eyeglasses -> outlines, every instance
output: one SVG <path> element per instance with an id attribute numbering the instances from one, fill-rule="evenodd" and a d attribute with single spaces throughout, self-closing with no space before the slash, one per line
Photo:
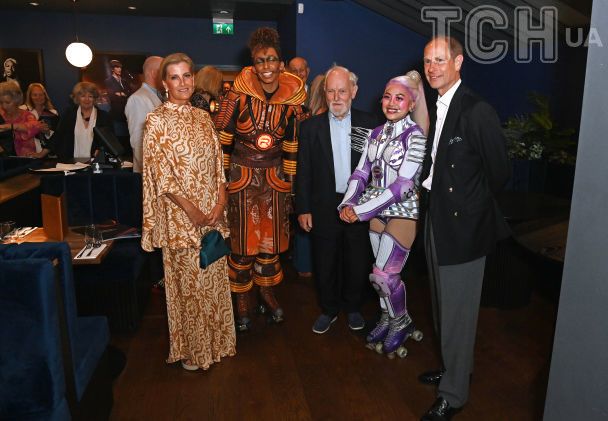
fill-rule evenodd
<path id="1" fill-rule="evenodd" d="M 255 66 L 260 66 L 266 63 L 270 65 L 274 64 L 278 62 L 279 62 L 279 58 L 275 56 L 268 56 L 270 57 L 262 58 L 257 58 L 253 61 Z"/>

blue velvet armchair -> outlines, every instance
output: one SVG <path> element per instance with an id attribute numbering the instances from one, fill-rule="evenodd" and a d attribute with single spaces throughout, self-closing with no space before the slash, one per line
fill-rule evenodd
<path id="1" fill-rule="evenodd" d="M 54 284 L 54 297 L 57 303 L 60 330 L 63 337 L 63 347 L 64 369 L 67 374 L 65 382 L 67 389 L 68 402 L 76 404 L 81 402 L 90 383 L 94 373 L 101 361 L 110 340 L 108 324 L 106 317 L 78 317 L 75 293 L 70 250 L 67 243 L 25 243 L 21 244 L 0 245 L 0 261 L 6 264 L 23 259 L 44 259 L 48 262 L 56 262 L 57 275 Z M 29 275 L 27 265 L 22 265 L 23 274 L 13 278 L 11 282 L 20 283 Z M 14 363 L 19 361 L 20 356 L 15 354 L 12 358 Z M 111 385 L 110 383 L 109 398 L 111 404 Z M 7 314 L 7 320 L 11 320 L 11 316 Z M 7 279 L 6 283 L 10 285 L 11 281 Z"/>
<path id="2" fill-rule="evenodd" d="M 0 260 L 0 420 L 44 420 L 63 421 L 71 418 L 67 400 L 58 309 L 56 304 L 55 281 L 55 270 L 51 261 L 47 259 L 31 259 Z"/>

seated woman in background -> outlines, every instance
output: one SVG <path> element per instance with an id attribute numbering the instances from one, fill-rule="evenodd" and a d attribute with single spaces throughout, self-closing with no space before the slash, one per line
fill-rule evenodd
<path id="1" fill-rule="evenodd" d="M 223 73 L 213 66 L 205 66 L 196 73 L 195 80 L 194 79 L 195 91 L 191 98 L 191 104 L 196 107 L 204 110 L 210 113 L 214 113 L 218 111 L 219 99 L 222 92 Z"/>
<path id="2" fill-rule="evenodd" d="M 25 103 L 20 108 L 31 112 L 39 122 L 40 126 L 40 131 L 35 139 L 36 149 L 36 153 L 42 157 L 48 155 L 49 151 L 48 142 L 54 132 L 53 128 L 55 128 L 58 121 L 58 113 L 50 99 L 46 90 L 41 83 L 31 83 L 28 87 L 26 94 Z"/>
<path id="3" fill-rule="evenodd" d="M 8 131 L 12 131 L 14 151 L 17 156 L 31 157 L 36 158 L 42 157 L 36 151 L 34 136 L 38 134 L 40 130 L 40 124 L 30 112 L 19 108 L 23 100 L 23 93 L 17 84 L 13 82 L 4 82 L 0 84 L 0 115 L 4 121 L 0 126 L 0 131 L 4 132 Z"/>
<path id="4" fill-rule="evenodd" d="M 61 162 L 70 161 L 74 159 L 90 158 L 96 156 L 100 145 L 93 132 L 93 127 L 107 127 L 112 128 L 112 122 L 107 112 L 97 109 L 94 105 L 99 96 L 99 92 L 95 84 L 88 82 L 79 82 L 74 86 L 71 97 L 76 105 L 69 108 L 63 113 L 56 130 L 51 140 L 51 145 Z"/>

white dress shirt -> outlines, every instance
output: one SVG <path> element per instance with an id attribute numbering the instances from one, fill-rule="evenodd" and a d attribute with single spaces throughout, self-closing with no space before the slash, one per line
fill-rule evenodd
<path id="1" fill-rule="evenodd" d="M 351 142 L 350 138 L 351 126 L 351 114 L 349 110 L 347 115 L 341 120 L 337 118 L 330 112 L 328 112 L 332 150 L 333 156 L 336 193 L 345 193 L 347 188 L 349 178 L 351 174 Z"/>
<path id="2" fill-rule="evenodd" d="M 431 155 L 432 163 L 428 178 L 427 178 L 422 182 L 422 186 L 428 190 L 431 190 L 434 168 L 435 159 L 439 141 L 447 113 L 451 102 L 456 91 L 462 82 L 460 78 L 443 96 L 439 96 L 437 100 L 437 109 L 435 130 Z"/>
<path id="3" fill-rule="evenodd" d="M 157 90 L 144 82 L 140 88 L 128 98 L 125 108 L 125 114 L 127 118 L 130 141 L 133 151 L 133 171 L 141 173 L 143 168 L 143 131 L 147 114 L 153 110 L 162 103 L 157 94 Z"/>

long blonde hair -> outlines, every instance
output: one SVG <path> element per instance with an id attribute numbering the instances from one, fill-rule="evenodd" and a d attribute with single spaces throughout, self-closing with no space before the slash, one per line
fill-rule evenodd
<path id="1" fill-rule="evenodd" d="M 31 96 L 33 89 L 37 87 L 41 89 L 45 97 L 45 101 L 44 106 L 47 110 L 51 111 L 56 109 L 51 100 L 44 86 L 40 83 L 35 82 L 30 84 L 27 89 L 26 93 L 25 104 L 30 110 L 35 108 Z"/>
<path id="2" fill-rule="evenodd" d="M 195 90 L 200 92 L 209 94 L 213 98 L 219 98 L 222 88 L 223 74 L 220 70 L 213 66 L 205 66 L 196 73 L 194 84 L 195 84 Z"/>
<path id="3" fill-rule="evenodd" d="M 313 116 L 321 113 L 327 110 L 327 102 L 326 102 L 324 86 L 325 76 L 321 74 L 316 76 L 313 80 L 310 86 L 309 91 L 309 108 Z"/>

